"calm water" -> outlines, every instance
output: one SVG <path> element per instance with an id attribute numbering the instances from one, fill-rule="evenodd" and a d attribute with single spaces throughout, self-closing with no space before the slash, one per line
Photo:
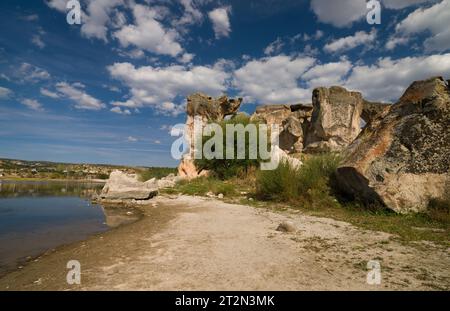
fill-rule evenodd
<path id="1" fill-rule="evenodd" d="M 101 191 L 102 184 L 95 184 L 62 182 L 10 182 L 0 181 L 0 275 L 14 268 L 33 257 L 37 256 L 46 251 L 61 245 L 82 240 L 91 235 L 110 229 L 108 217 L 112 218 L 116 224 L 118 215 L 107 215 L 104 209 L 99 205 L 90 204 L 89 198 L 93 194 Z"/>

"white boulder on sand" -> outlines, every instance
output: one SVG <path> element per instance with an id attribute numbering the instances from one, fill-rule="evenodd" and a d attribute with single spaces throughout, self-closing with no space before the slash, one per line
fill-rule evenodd
<path id="1" fill-rule="evenodd" d="M 101 199 L 106 200 L 147 200 L 157 195 L 158 193 L 158 184 L 153 180 L 145 182 L 140 182 L 138 179 L 136 174 L 127 174 L 121 171 L 117 170 L 111 173 L 109 178 L 100 195 Z"/>

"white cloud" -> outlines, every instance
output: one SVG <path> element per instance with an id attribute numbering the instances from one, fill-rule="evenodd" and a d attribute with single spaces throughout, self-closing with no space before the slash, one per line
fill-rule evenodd
<path id="1" fill-rule="evenodd" d="M 278 38 L 267 46 L 264 50 L 264 54 L 267 55 L 279 54 L 281 51 L 284 45 L 283 41 L 278 36 Z"/>
<path id="2" fill-rule="evenodd" d="M 21 17 L 21 19 L 22 19 L 26 21 L 33 22 L 33 21 L 37 21 L 39 20 L 39 16 L 36 14 L 29 14 L 31 15 L 26 15 Z"/>
<path id="3" fill-rule="evenodd" d="M 51 8 L 64 13 L 65 11 L 66 13 L 66 8 L 67 2 L 66 0 L 45 0 L 46 4 Z"/>
<path id="4" fill-rule="evenodd" d="M 60 96 L 55 92 L 53 92 L 49 90 L 44 88 L 40 88 L 40 93 L 45 96 L 48 97 L 55 99 L 60 98 Z"/>
<path id="5" fill-rule="evenodd" d="M 167 30 L 156 20 L 158 13 L 154 10 L 146 6 L 137 4 L 133 8 L 133 15 L 135 20 L 135 24 L 125 26 L 113 34 L 118 39 L 122 47 L 136 46 L 137 48 L 158 54 L 176 56 L 182 52 L 183 50 L 181 46 L 177 41 L 177 32 L 173 30 Z"/>
<path id="6" fill-rule="evenodd" d="M 0 99 L 5 99 L 9 98 L 12 94 L 13 92 L 9 89 L 4 87 L 0 87 Z"/>
<path id="7" fill-rule="evenodd" d="M 311 88 L 319 87 L 323 86 L 328 87 L 335 85 L 342 85 L 344 82 L 344 78 L 349 72 L 352 68 L 351 62 L 345 59 L 344 59 L 339 62 L 329 63 L 321 65 L 317 65 L 313 67 L 309 70 L 303 75 L 302 74 L 302 79 L 306 81 Z"/>
<path id="8" fill-rule="evenodd" d="M 349 26 L 353 23 L 365 18 L 369 11 L 366 5 L 368 1 L 364 0 L 311 0 L 311 8 L 320 22 L 330 24 L 338 28 Z M 396 10 L 432 1 L 434 0 L 382 0 L 382 2 L 386 8 Z"/>
<path id="9" fill-rule="evenodd" d="M 393 9 L 402 9 L 409 6 L 430 2 L 430 0 L 383 0 L 383 3 L 386 8 Z"/>
<path id="10" fill-rule="evenodd" d="M 195 55 L 195 54 L 188 53 L 184 53 L 179 59 L 180 62 L 184 64 L 189 63 L 194 59 Z"/>
<path id="11" fill-rule="evenodd" d="M 138 139 L 132 136 L 129 136 L 127 139 L 128 142 L 137 142 L 138 140 Z"/>
<path id="12" fill-rule="evenodd" d="M 311 8 L 316 15 L 319 21 L 324 23 L 331 24 L 337 27 L 342 27 L 351 25 L 352 23 L 361 19 L 367 14 L 366 0 L 332 0 L 334 1 L 326 0 L 311 0 Z"/>
<path id="13" fill-rule="evenodd" d="M 23 99 L 22 98 L 21 103 L 26 106 L 30 109 L 37 111 L 41 111 L 43 110 L 42 106 L 37 100 L 31 99 Z"/>
<path id="14" fill-rule="evenodd" d="M 106 106 L 99 100 L 86 93 L 84 90 L 84 85 L 77 83 L 69 84 L 65 82 L 61 82 L 56 84 L 56 88 L 60 95 L 71 100 L 75 103 L 75 108 L 79 109 L 90 110 L 100 110 Z"/>
<path id="15" fill-rule="evenodd" d="M 228 7 L 223 7 L 215 9 L 214 10 L 209 12 L 208 15 L 213 25 L 213 29 L 215 34 L 216 39 L 218 39 L 224 37 L 228 37 L 231 31 L 231 27 L 229 18 L 229 14 L 231 14 L 231 7 L 227 6 Z"/>
<path id="16" fill-rule="evenodd" d="M 123 110 L 119 107 L 117 106 L 112 108 L 111 107 L 110 111 L 118 114 L 125 115 L 131 115 L 131 111 L 128 109 L 123 109 Z"/>
<path id="17" fill-rule="evenodd" d="M 170 115 L 176 115 L 184 111 L 182 104 L 175 104 L 185 98 L 188 94 L 200 91 L 215 96 L 219 95 L 226 90 L 226 81 L 229 77 L 229 74 L 225 72 L 221 62 L 212 67 L 204 66 L 199 66 L 189 67 L 178 65 L 174 65 L 166 67 L 154 67 L 150 66 L 136 67 L 129 63 L 117 63 L 107 68 L 113 78 L 117 79 L 130 88 L 130 99 L 124 102 L 114 102 L 113 105 L 131 108 L 137 108 L 145 106 L 151 106 L 159 112 Z"/>
<path id="18" fill-rule="evenodd" d="M 450 19 L 450 0 L 444 0 L 426 9 L 420 8 L 409 14 L 407 18 L 402 21 L 396 28 L 397 32 L 404 35 L 411 35 L 417 33 L 427 32 L 431 33 L 431 37 L 425 40 L 424 44 L 426 51 L 438 51 L 442 52 L 450 49 L 450 27 L 448 26 Z"/>
<path id="19" fill-rule="evenodd" d="M 28 63 L 22 63 L 18 69 L 12 74 L 17 78 L 18 78 L 20 83 L 29 82 L 34 83 L 39 81 L 46 80 L 50 79 L 50 74 L 45 70 L 39 67 L 32 65 Z"/>
<path id="20" fill-rule="evenodd" d="M 377 33 L 374 28 L 371 32 L 357 31 L 353 36 L 349 36 L 342 38 L 336 40 L 332 42 L 325 45 L 324 49 L 328 52 L 332 53 L 337 52 L 347 51 L 356 47 L 360 45 L 366 45 L 372 43 L 376 39 Z"/>
<path id="21" fill-rule="evenodd" d="M 410 57 L 394 60 L 390 58 L 381 58 L 375 65 L 362 65 L 354 67 L 352 72 L 345 85 L 346 87 L 360 91 L 369 99 L 385 101 L 396 101 L 413 81 L 426 79 L 433 76 L 439 76 L 450 77 L 450 52 L 449 54 L 415 57 Z"/>
<path id="22" fill-rule="evenodd" d="M 389 38 L 385 46 L 387 50 L 391 50 L 395 49 L 398 45 L 405 45 L 409 42 L 409 38 L 407 37 L 399 37 L 393 36 Z"/>
<path id="23" fill-rule="evenodd" d="M 87 5 L 86 12 L 83 16 L 81 32 L 85 37 L 90 38 L 95 38 L 103 40 L 105 42 L 107 42 L 108 24 L 111 23 L 111 16 L 113 16 L 113 9 L 116 7 L 124 4 L 124 0 L 89 0 Z"/>
<path id="24" fill-rule="evenodd" d="M 292 103 L 300 101 L 310 100 L 311 96 L 310 90 L 299 86 L 298 81 L 306 71 L 312 67 L 315 63 L 315 59 L 310 57 L 304 57 L 292 58 L 288 56 L 281 55 L 257 60 L 253 60 L 234 72 L 234 83 L 235 87 L 241 90 L 241 95 L 245 97 L 246 101 L 269 104 L 270 103 Z"/>
<path id="25" fill-rule="evenodd" d="M 37 35 L 33 35 L 32 38 L 31 42 L 35 45 L 41 49 L 43 49 L 46 45 L 43 41 L 40 35 L 36 34 Z"/>
<path id="26" fill-rule="evenodd" d="M 203 16 L 202 12 L 198 9 L 197 4 L 192 0 L 180 0 L 180 2 L 184 9 L 184 13 L 182 17 L 174 19 L 173 25 L 180 28 L 194 24 L 201 23 L 203 20 Z"/>

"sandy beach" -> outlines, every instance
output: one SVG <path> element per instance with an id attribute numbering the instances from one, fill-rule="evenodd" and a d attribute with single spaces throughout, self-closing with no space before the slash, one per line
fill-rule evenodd
<path id="1" fill-rule="evenodd" d="M 92 237 L 85 241 L 58 248 L 31 261 L 22 268 L 7 275 L 0 279 L 0 290 L 387 290 L 391 289 L 428 290 L 450 290 L 450 251 L 441 246 L 423 242 L 408 245 L 400 242 L 392 235 L 359 229 L 347 223 L 325 218 L 307 216 L 295 211 L 274 212 L 264 209 L 224 203 L 214 199 L 183 196 L 160 196 L 139 207 L 144 216 L 138 221 Z M 382 285 L 370 285 L 366 282 L 367 262 L 371 260 L 377 260 L 381 263 Z M 67 265 L 68 260 L 78 260 L 81 265 L 81 285 L 70 285 L 66 283 Z M 289 221 L 295 225 L 296 231 L 288 233 L 275 230 L 282 221 Z"/>

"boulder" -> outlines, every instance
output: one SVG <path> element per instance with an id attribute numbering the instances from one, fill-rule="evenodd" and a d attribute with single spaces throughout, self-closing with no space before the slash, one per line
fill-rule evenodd
<path id="1" fill-rule="evenodd" d="M 418 212 L 426 210 L 431 199 L 441 199 L 450 189 L 450 88 L 443 78 L 439 77 L 423 81 L 414 82 L 406 91 L 399 101 L 386 111 L 384 117 L 379 117 L 359 135 L 344 153 L 344 160 L 337 171 L 338 184 L 345 193 L 368 202 L 377 202 L 399 213 Z"/>
<path id="2" fill-rule="evenodd" d="M 317 152 L 340 151 L 346 147 L 357 137 L 361 130 L 360 119 L 363 108 L 363 98 L 361 93 L 348 91 L 344 88 L 336 86 L 329 88 L 322 87 L 314 89 L 312 98 L 313 104 L 313 110 L 311 122 L 306 141 L 306 152 Z"/>
<path id="3" fill-rule="evenodd" d="M 146 200 L 152 198 L 158 194 L 158 185 L 154 181 L 142 182 L 138 181 L 137 175 L 133 174 L 127 174 L 121 171 L 116 170 L 111 173 L 109 178 L 102 191 L 100 198 L 104 200 Z"/>
<path id="4" fill-rule="evenodd" d="M 270 105 L 258 106 L 250 121 L 256 121 L 265 123 L 270 126 L 273 125 L 278 125 L 280 132 L 279 140 L 280 142 L 279 146 L 283 150 L 289 153 L 300 153 L 303 149 L 304 127 L 310 119 L 312 115 L 312 105 L 297 104 L 295 105 Z"/>

